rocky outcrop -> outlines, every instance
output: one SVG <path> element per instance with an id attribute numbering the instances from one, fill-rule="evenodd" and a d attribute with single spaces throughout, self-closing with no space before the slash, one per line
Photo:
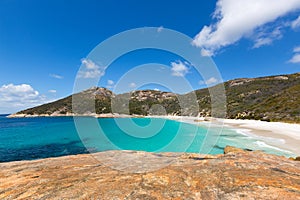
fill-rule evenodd
<path id="1" fill-rule="evenodd" d="M 233 153 L 242 152 L 246 151 L 244 150 L 236 147 L 230 146 L 226 146 L 224 149 L 224 154 Z"/>
<path id="2" fill-rule="evenodd" d="M 289 158 L 292 160 L 296 161 L 300 161 L 300 156 L 299 156 L 295 158 Z"/>
<path id="3" fill-rule="evenodd" d="M 158 154 L 132 151 L 110 151 L 93 154 L 79 155 L 30 161 L 9 162 L 0 164 L 0 199 L 223 199 L 294 199 L 300 199 L 300 163 L 286 158 L 255 151 L 251 152 L 227 148 L 227 155 L 208 155 L 173 153 L 162 153 Z"/>

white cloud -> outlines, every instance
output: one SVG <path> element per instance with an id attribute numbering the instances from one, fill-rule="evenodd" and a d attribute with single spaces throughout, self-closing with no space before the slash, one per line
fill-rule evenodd
<path id="1" fill-rule="evenodd" d="M 49 74 L 50 77 L 58 79 L 63 79 L 64 77 L 60 75 L 54 74 Z"/>
<path id="2" fill-rule="evenodd" d="M 165 27 L 161 26 L 157 28 L 157 31 L 158 33 L 162 31 L 164 28 Z"/>
<path id="3" fill-rule="evenodd" d="M 288 62 L 291 63 L 300 63 L 300 53 L 298 53 L 294 55 Z"/>
<path id="4" fill-rule="evenodd" d="M 265 37 L 267 38 L 257 38 L 255 41 L 255 45 L 254 43 L 253 48 L 259 48 L 259 47 L 272 44 L 273 40 L 271 38 Z"/>
<path id="5" fill-rule="evenodd" d="M 204 84 L 209 85 L 214 84 L 220 82 L 214 77 L 209 78 L 208 80 L 204 81 L 199 81 L 199 84 L 202 85 Z"/>
<path id="6" fill-rule="evenodd" d="M 18 111 L 26 108 L 35 106 L 46 102 L 46 98 L 44 95 L 40 95 L 38 91 L 34 90 L 31 85 L 25 84 L 16 85 L 12 84 L 7 84 L 9 85 L 2 85 L 0 88 L 0 113 L 10 113 Z"/>
<path id="7" fill-rule="evenodd" d="M 106 87 L 110 89 L 112 89 L 114 86 L 114 81 L 112 80 L 108 80 L 107 82 L 107 86 Z"/>
<path id="8" fill-rule="evenodd" d="M 98 78 L 104 75 L 105 73 L 105 68 L 104 66 L 100 66 L 93 62 L 92 60 L 88 59 L 83 59 L 81 60 L 83 68 L 82 67 L 78 74 L 78 78 L 84 78 L 88 79 L 89 78 Z"/>
<path id="9" fill-rule="evenodd" d="M 218 80 L 214 77 L 212 77 L 210 78 L 204 82 L 208 85 L 213 84 L 218 82 Z"/>
<path id="10" fill-rule="evenodd" d="M 279 18 L 287 14 L 300 8 L 300 1 L 298 0 L 245 0 L 241 1 L 233 0 L 218 0 L 213 17 L 216 21 L 216 22 L 208 26 L 204 26 L 202 30 L 196 35 L 193 41 L 193 44 L 213 54 L 221 48 L 233 44 L 244 37 L 248 37 L 252 34 L 253 35 L 257 29 L 269 23 L 273 22 Z M 278 38 L 274 36 L 272 37 L 257 38 L 255 47 L 270 44 L 272 40 Z"/>
<path id="11" fill-rule="evenodd" d="M 135 85 L 137 84 L 133 82 L 129 84 L 129 87 L 132 88 L 136 88 L 137 85 Z"/>
<path id="12" fill-rule="evenodd" d="M 53 90 L 48 90 L 49 93 L 56 93 L 58 91 L 51 89 Z"/>
<path id="13" fill-rule="evenodd" d="M 156 88 L 152 89 L 155 91 L 160 91 L 160 89 Z"/>
<path id="14" fill-rule="evenodd" d="M 300 46 L 298 46 L 294 48 L 293 51 L 295 53 L 296 53 L 300 52 Z"/>
<path id="15" fill-rule="evenodd" d="M 180 61 L 172 62 L 171 61 L 171 66 L 172 76 L 176 76 L 183 77 L 189 72 L 188 63 L 184 62 L 184 63 L 179 60 Z"/>
<path id="16" fill-rule="evenodd" d="M 109 85 L 113 85 L 114 83 L 114 81 L 110 80 L 108 80 L 107 83 Z"/>
<path id="17" fill-rule="evenodd" d="M 82 59 L 81 61 L 83 65 L 84 65 L 86 69 L 93 69 L 91 70 L 95 69 L 98 69 L 100 67 L 91 60 L 89 59 Z"/>
<path id="18" fill-rule="evenodd" d="M 254 43 L 253 48 L 259 48 L 259 47 L 272 44 L 274 40 L 278 40 L 282 38 L 282 36 L 281 27 L 277 27 L 272 31 L 263 30 L 254 36 Z"/>
<path id="19" fill-rule="evenodd" d="M 300 63 L 300 46 L 296 46 L 295 48 L 294 46 L 293 52 L 294 54 L 292 58 L 288 61 L 288 63 L 292 63 L 297 64 L 295 63 Z"/>
<path id="20" fill-rule="evenodd" d="M 300 15 L 298 18 L 291 22 L 291 27 L 294 29 L 300 28 Z"/>
<path id="21" fill-rule="evenodd" d="M 209 51 L 211 50 L 203 49 L 202 47 L 201 51 L 201 55 L 204 56 L 208 56 L 208 57 L 213 55 L 213 52 Z"/>

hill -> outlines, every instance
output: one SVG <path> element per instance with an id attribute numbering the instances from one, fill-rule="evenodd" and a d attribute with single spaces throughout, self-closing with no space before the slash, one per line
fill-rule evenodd
<path id="1" fill-rule="evenodd" d="M 273 121 L 295 122 L 300 124 L 300 72 L 295 74 L 254 78 L 242 78 L 228 81 L 224 83 L 227 101 L 227 118 L 250 119 Z M 158 115 L 170 114 L 175 115 L 202 116 L 204 117 L 211 116 L 211 98 L 209 92 L 209 88 L 201 89 L 182 95 L 169 92 L 164 92 L 152 90 L 141 90 L 117 95 L 105 88 L 94 87 L 73 95 L 74 103 L 76 110 L 75 114 L 88 114 L 95 113 L 99 114 L 106 113 L 111 113 L 147 115 L 153 114 Z M 72 95 L 57 101 L 32 108 L 18 112 L 17 114 L 32 115 L 61 115 L 72 114 Z M 189 100 L 195 93 L 199 109 Z M 184 109 L 182 109 L 182 100 L 188 103 Z"/>
<path id="2" fill-rule="evenodd" d="M 224 83 L 227 100 L 227 118 L 251 119 L 271 121 L 300 122 L 300 73 L 294 73 L 296 74 L 253 78 L 246 78 L 231 80 Z M 203 89 L 201 90 L 196 90 L 196 92 L 200 107 L 204 109 L 209 113 L 210 111 L 210 101 L 208 89 Z"/>

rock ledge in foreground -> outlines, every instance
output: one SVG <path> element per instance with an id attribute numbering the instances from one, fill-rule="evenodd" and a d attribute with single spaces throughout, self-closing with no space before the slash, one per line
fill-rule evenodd
<path id="1" fill-rule="evenodd" d="M 0 199 L 223 199 L 300 199 L 300 162 L 293 161 L 283 157 L 266 154 L 262 152 L 234 151 L 224 155 L 208 155 L 173 153 L 164 153 L 158 154 L 133 151 L 108 151 L 94 154 L 79 155 L 30 161 L 23 161 L 4 163 L 0 163 Z"/>

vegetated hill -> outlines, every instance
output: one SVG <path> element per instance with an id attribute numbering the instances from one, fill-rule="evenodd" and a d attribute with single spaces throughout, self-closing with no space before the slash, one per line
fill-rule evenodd
<path id="1" fill-rule="evenodd" d="M 273 121 L 277 121 L 300 122 L 300 73 L 290 75 L 266 77 L 254 79 L 249 79 L 246 81 L 241 82 L 241 84 L 232 86 L 232 81 L 228 83 L 226 87 L 228 102 L 228 113 L 230 118 L 238 118 L 263 119 Z"/>
<path id="2" fill-rule="evenodd" d="M 296 74 L 255 78 L 246 78 L 231 80 L 224 83 L 227 99 L 227 118 L 252 119 L 257 119 L 271 121 L 300 122 L 300 72 Z M 168 92 L 164 92 L 152 90 L 143 90 L 117 95 L 113 94 L 109 89 L 95 87 L 73 95 L 78 98 L 76 113 L 90 113 L 96 111 L 97 114 L 115 112 L 113 113 L 136 114 L 146 115 L 153 114 L 167 114 L 201 116 L 211 116 L 211 98 L 208 88 L 194 91 L 184 95 L 180 95 Z M 19 112 L 18 114 L 63 114 L 72 112 L 72 96 L 47 104 Z M 195 102 L 192 95 L 196 95 L 198 105 L 195 106 Z"/>
<path id="3" fill-rule="evenodd" d="M 105 88 L 93 87 L 89 89 L 73 95 L 76 100 L 76 112 L 80 114 L 87 113 L 91 113 L 95 111 L 97 114 L 103 113 L 107 113 L 111 112 L 111 98 L 113 97 L 113 93 Z M 42 115 L 40 114 L 52 115 L 72 113 L 72 95 L 68 96 L 68 97 L 49 103 L 21 111 L 16 114 Z"/>
<path id="4" fill-rule="evenodd" d="M 296 73 L 296 74 L 255 78 L 247 78 L 231 80 L 224 83 L 227 100 L 227 117 L 230 118 L 266 120 L 267 121 L 273 121 L 300 122 L 300 73 Z M 210 107 L 211 103 L 208 89 L 195 90 L 196 92 L 200 107 L 210 116 Z"/>
<path id="5" fill-rule="evenodd" d="M 173 114 L 179 114 L 178 112 L 180 108 L 178 100 L 178 95 L 170 92 L 164 92 L 152 90 L 139 90 L 137 91 L 133 91 L 128 93 L 117 95 L 112 98 L 112 111 L 121 113 L 126 114 L 134 114 L 145 115 L 154 114 L 158 115 Z"/>

